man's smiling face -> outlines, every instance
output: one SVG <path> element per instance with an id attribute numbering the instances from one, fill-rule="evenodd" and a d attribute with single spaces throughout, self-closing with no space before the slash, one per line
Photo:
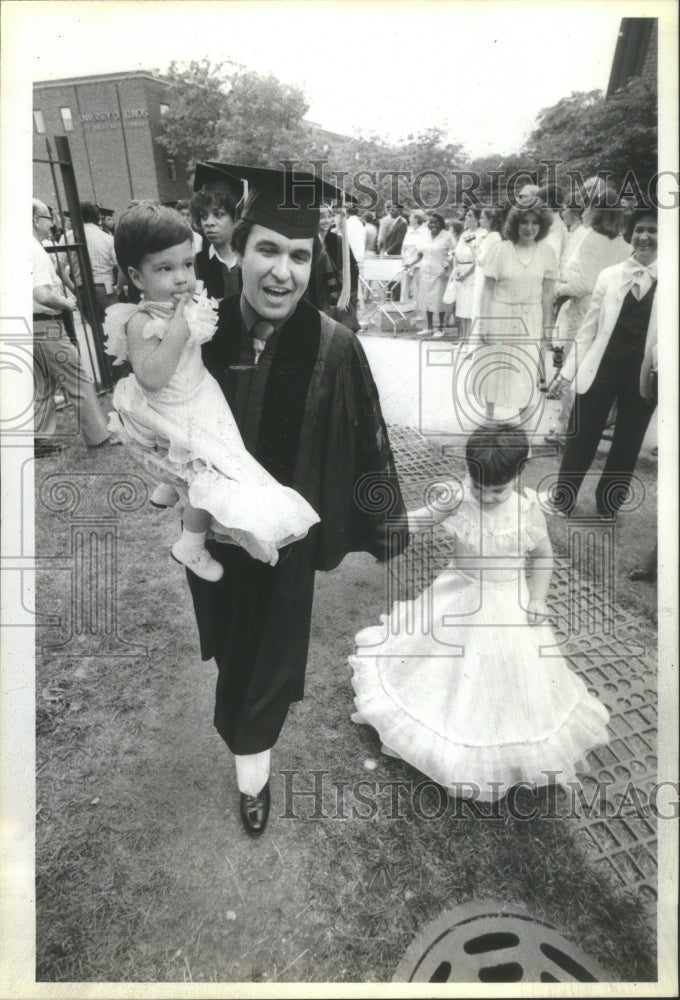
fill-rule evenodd
<path id="1" fill-rule="evenodd" d="M 290 239 L 268 228 L 255 224 L 248 236 L 242 260 L 243 291 L 246 299 L 259 316 L 274 323 L 280 323 L 292 314 L 308 285 L 312 262 L 313 238 Z"/>

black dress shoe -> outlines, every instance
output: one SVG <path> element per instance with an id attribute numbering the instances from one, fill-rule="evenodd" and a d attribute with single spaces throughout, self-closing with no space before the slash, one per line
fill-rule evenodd
<path id="1" fill-rule="evenodd" d="M 35 438 L 34 443 L 34 455 L 36 459 L 47 457 L 51 455 L 58 454 L 64 451 L 65 446 L 62 442 L 51 440 L 48 438 Z"/>
<path id="2" fill-rule="evenodd" d="M 657 571 L 656 567 L 650 566 L 640 565 L 629 572 L 628 577 L 632 582 L 643 581 L 655 582 L 657 578 Z"/>
<path id="3" fill-rule="evenodd" d="M 268 781 L 258 795 L 251 796 L 241 793 L 240 798 L 240 817 L 245 830 L 252 837 L 260 836 L 266 828 L 270 810 L 270 794 Z"/>

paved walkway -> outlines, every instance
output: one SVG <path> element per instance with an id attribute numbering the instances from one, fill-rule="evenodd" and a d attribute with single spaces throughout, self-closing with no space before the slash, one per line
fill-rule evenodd
<path id="1" fill-rule="evenodd" d="M 454 340 L 432 340 L 412 334 L 377 335 L 369 330 L 360 336 L 377 384 L 386 421 L 397 426 L 417 428 L 425 437 L 451 434 L 458 438 L 465 437 L 483 418 L 484 408 L 479 396 L 479 368 L 475 371 L 474 358 L 467 357 L 472 348 L 461 348 Z M 534 411 L 526 429 L 540 441 L 555 421 L 560 409 L 560 402 L 548 400 L 544 394 L 537 391 L 531 405 Z M 649 453 L 657 444 L 657 418 L 654 414 L 643 447 L 642 454 Z M 545 361 L 548 380 L 553 377 L 552 352 L 545 351 Z"/>

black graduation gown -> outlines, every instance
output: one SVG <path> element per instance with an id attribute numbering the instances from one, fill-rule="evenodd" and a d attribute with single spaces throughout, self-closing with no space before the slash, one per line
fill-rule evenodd
<path id="1" fill-rule="evenodd" d="M 203 349 L 205 364 L 222 387 L 248 449 L 277 480 L 300 491 L 322 518 L 303 540 L 281 550 L 276 567 L 255 560 L 237 546 L 208 542 L 208 548 L 225 567 L 224 579 L 213 585 L 188 573 L 204 659 L 215 658 L 219 670 L 216 695 L 215 726 L 234 754 L 258 753 L 275 745 L 290 704 L 303 696 L 312 607 L 315 569 L 333 569 L 349 551 L 368 551 L 383 560 L 402 551 L 408 541 L 403 522 L 405 512 L 377 393 L 362 347 L 352 333 L 302 300 L 291 318 L 272 336 L 256 368 L 252 364 L 252 345 L 243 330 L 238 295 L 221 302 L 217 333 Z"/>
<path id="2" fill-rule="evenodd" d="M 346 310 L 339 310 L 337 305 L 330 306 L 328 281 L 320 254 L 317 256 L 311 271 L 310 280 L 305 297 L 318 309 L 356 333 L 360 328 L 358 317 L 358 302 L 359 268 L 355 257 L 350 246 L 349 256 L 350 270 L 350 301 Z M 338 292 L 342 282 L 342 239 L 337 233 L 327 232 L 324 247 L 335 269 Z"/>

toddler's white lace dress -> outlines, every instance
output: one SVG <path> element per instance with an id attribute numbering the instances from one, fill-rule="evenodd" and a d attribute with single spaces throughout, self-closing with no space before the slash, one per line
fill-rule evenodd
<path id="1" fill-rule="evenodd" d="M 233 416 L 220 387 L 202 363 L 201 345 L 215 334 L 216 304 L 203 293 L 185 307 L 185 316 L 192 334 L 185 344 L 175 373 L 164 388 L 153 393 L 143 389 L 133 374 L 118 382 L 114 391 L 111 429 L 119 434 L 134 456 L 155 476 L 175 486 L 185 502 L 208 511 L 212 518 L 211 532 L 222 541 L 238 543 L 255 558 L 275 565 L 280 547 L 303 538 L 320 517 L 300 494 L 276 481 L 246 449 Z M 106 310 L 107 351 L 120 363 L 128 358 L 126 327 L 133 314 L 141 310 L 152 317 L 143 330 L 143 337 L 162 339 L 175 304 L 144 301 L 137 305 L 117 304 Z"/>
<path id="2" fill-rule="evenodd" d="M 503 796 L 511 785 L 523 780 L 545 785 L 554 771 L 558 782 L 575 780 L 575 767 L 590 748 L 607 742 L 608 711 L 567 666 L 550 625 L 530 626 L 525 618 L 529 597 L 524 571 L 525 556 L 546 534 L 545 518 L 533 497 L 515 494 L 494 509 L 481 509 L 474 499 L 464 499 L 455 513 L 442 522 L 447 531 L 456 535 L 456 558 L 416 600 L 397 603 L 381 625 L 364 628 L 356 637 L 356 655 L 350 657 L 357 710 L 352 721 L 371 725 L 379 732 L 385 753 L 401 758 L 454 793 L 461 794 L 460 782 L 477 786 L 480 799 L 492 800 Z"/>

